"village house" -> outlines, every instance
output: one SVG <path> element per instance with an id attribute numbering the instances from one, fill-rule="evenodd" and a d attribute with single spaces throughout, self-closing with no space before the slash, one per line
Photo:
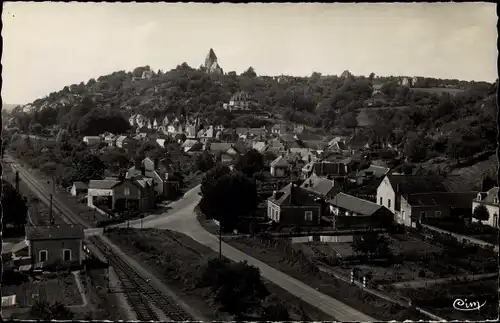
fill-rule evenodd
<path id="1" fill-rule="evenodd" d="M 100 205 L 104 205 L 112 210 L 117 209 L 121 210 L 130 208 L 144 212 L 155 205 L 150 202 L 155 200 L 150 196 L 151 192 L 148 187 L 150 184 L 139 183 L 139 180 L 129 179 L 125 180 L 113 179 L 105 179 L 103 180 L 92 180 L 89 182 L 88 191 L 87 205 L 92 208 Z M 146 182 L 146 180 L 141 181 Z"/>
<path id="2" fill-rule="evenodd" d="M 31 262 L 31 267 L 60 266 L 58 265 L 67 266 L 81 265 L 84 258 L 83 247 L 84 231 L 81 226 L 73 225 L 59 225 L 55 226 L 26 226 L 26 240 L 28 243 Z"/>
<path id="3" fill-rule="evenodd" d="M 347 141 L 347 137 L 337 136 L 328 142 L 327 147 L 329 150 L 337 152 L 346 152 L 350 151 L 346 143 Z"/>
<path id="4" fill-rule="evenodd" d="M 482 223 L 499 229 L 499 223 L 498 218 L 500 213 L 499 210 L 500 209 L 499 204 L 498 193 L 499 187 L 494 187 L 486 192 L 479 192 L 472 202 L 472 212 L 477 207 L 481 205 L 485 206 L 489 214 L 489 217 L 487 221 L 482 221 Z M 473 221 L 477 221 L 477 219 L 473 219 Z"/>
<path id="5" fill-rule="evenodd" d="M 258 141 L 253 143 L 252 148 L 259 152 L 259 153 L 263 153 L 267 147 L 268 146 L 266 142 L 264 141 Z"/>
<path id="6" fill-rule="evenodd" d="M 84 136 L 83 138 L 83 142 L 90 146 L 91 145 L 97 145 L 101 143 L 101 138 L 98 136 Z"/>
<path id="7" fill-rule="evenodd" d="M 357 183 L 358 185 L 362 185 L 365 182 L 373 178 L 382 178 L 389 173 L 390 169 L 390 168 L 375 165 L 371 164 L 368 168 L 363 169 L 356 172 L 352 179 L 351 177 L 349 181 Z"/>
<path id="8" fill-rule="evenodd" d="M 180 183 L 174 176 L 173 172 L 168 172 L 157 169 L 159 161 L 155 161 L 150 158 L 146 157 L 141 161 L 136 161 L 136 165 L 135 165 L 128 170 L 125 177 L 128 179 L 132 178 L 136 178 L 138 176 L 144 176 L 148 178 L 152 179 L 152 183 L 157 196 L 164 198 L 169 199 L 176 197 L 179 192 Z"/>
<path id="9" fill-rule="evenodd" d="M 237 130 L 229 128 L 231 129 L 221 129 L 217 131 L 216 135 L 216 139 L 222 142 L 233 142 L 237 140 L 239 136 L 236 133 L 236 131 Z"/>
<path id="10" fill-rule="evenodd" d="M 192 153 L 201 152 L 203 149 L 204 145 L 200 142 L 196 140 L 191 139 L 187 139 L 182 143 L 181 148 L 187 153 Z"/>
<path id="11" fill-rule="evenodd" d="M 236 133 L 240 139 L 253 139 L 257 138 L 266 140 L 267 135 L 267 131 L 265 127 L 261 127 L 263 128 L 236 128 Z"/>
<path id="12" fill-rule="evenodd" d="M 154 72 L 151 70 L 147 70 L 143 71 L 143 72 L 141 76 L 142 79 L 150 79 L 154 77 Z"/>
<path id="13" fill-rule="evenodd" d="M 270 167 L 270 172 L 272 176 L 281 177 L 289 176 L 291 167 L 290 163 L 283 157 L 285 156 L 278 156 L 275 160 L 271 162 Z"/>
<path id="14" fill-rule="evenodd" d="M 290 130 L 288 126 L 283 124 L 274 124 L 271 129 L 271 133 L 274 135 L 278 135 L 278 136 L 285 133 L 289 132 Z"/>
<path id="15" fill-rule="evenodd" d="M 113 147 L 115 145 L 116 139 L 117 137 L 113 134 L 109 134 L 104 137 L 104 141 L 109 147 Z"/>
<path id="16" fill-rule="evenodd" d="M 334 180 L 332 180 L 312 174 L 311 176 L 304 181 L 300 187 L 315 194 L 318 197 L 325 199 L 330 199 L 334 197 L 338 193 L 341 191 L 341 187 L 339 184 L 335 185 L 336 184 Z"/>
<path id="17" fill-rule="evenodd" d="M 398 223 L 411 224 L 411 219 L 407 209 L 402 209 L 402 197 L 405 197 L 406 201 L 411 203 L 411 199 L 407 196 L 424 193 L 440 193 L 449 192 L 443 181 L 443 179 L 438 176 L 424 176 L 402 175 L 392 175 L 386 175 L 378 187 L 376 200 L 379 205 L 384 205 L 396 215 L 395 218 Z"/>
<path id="18" fill-rule="evenodd" d="M 334 179 L 342 182 L 347 178 L 349 171 L 348 167 L 342 163 L 338 162 L 332 162 L 321 161 L 317 162 L 311 162 L 305 165 L 302 169 L 302 178 L 307 178 L 314 174 L 321 177 L 325 177 L 330 179 Z"/>
<path id="19" fill-rule="evenodd" d="M 70 190 L 70 194 L 73 196 L 76 196 L 82 194 L 86 194 L 88 187 L 89 186 L 85 183 L 80 181 L 76 181 L 78 182 L 74 182 Z"/>
<path id="20" fill-rule="evenodd" d="M 471 201 L 477 196 L 477 192 L 465 192 L 461 193 L 453 192 L 430 192 L 428 193 L 422 193 L 408 194 L 401 196 L 401 219 L 403 224 L 407 226 L 411 226 L 415 227 L 417 223 L 419 223 L 426 218 L 457 218 L 470 215 L 472 211 Z"/>
<path id="21" fill-rule="evenodd" d="M 376 83 L 374 82 L 372 86 L 373 92 L 372 91 L 372 96 L 374 96 L 378 94 L 381 94 L 382 93 L 381 90 L 384 84 L 382 83 Z"/>
<path id="22" fill-rule="evenodd" d="M 209 140 L 215 139 L 216 131 L 214 127 L 215 126 L 210 125 L 207 129 L 203 129 L 198 132 L 198 137 L 200 141 L 200 142 L 205 143 Z"/>
<path id="23" fill-rule="evenodd" d="M 329 206 L 329 217 L 334 229 L 359 228 L 386 228 L 394 222 L 394 214 L 384 206 L 340 192 L 326 202 Z"/>
<path id="24" fill-rule="evenodd" d="M 223 107 L 225 110 L 234 111 L 245 111 L 250 110 L 251 104 L 251 98 L 250 96 L 247 92 L 241 91 L 232 95 L 228 104 L 224 104 Z"/>
<path id="25" fill-rule="evenodd" d="M 316 225 L 320 224 L 322 213 L 322 205 L 320 201 L 307 191 L 299 187 L 292 183 L 290 183 L 279 191 L 274 191 L 272 196 L 268 200 L 268 207 L 267 214 L 270 219 L 281 225 Z"/>
<path id="26" fill-rule="evenodd" d="M 137 142 L 136 140 L 131 138 L 127 136 L 119 136 L 116 140 L 116 147 L 124 149 L 132 149 L 136 147 L 138 143 Z"/>
<path id="27" fill-rule="evenodd" d="M 399 85 L 403 87 L 412 87 L 412 83 L 413 79 L 408 77 L 404 77 L 399 80 Z"/>

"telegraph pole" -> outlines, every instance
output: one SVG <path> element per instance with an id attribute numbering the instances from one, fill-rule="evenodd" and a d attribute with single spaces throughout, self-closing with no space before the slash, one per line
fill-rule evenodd
<path id="1" fill-rule="evenodd" d="M 18 193 L 19 191 L 19 172 L 20 171 L 16 170 L 15 177 L 15 188 Z"/>
<path id="2" fill-rule="evenodd" d="M 53 209 L 53 194 L 50 194 L 50 208 L 49 212 L 51 213 L 49 213 L 50 219 L 50 224 L 54 224 Z"/>
<path id="3" fill-rule="evenodd" d="M 219 255 L 221 261 L 222 259 L 222 221 L 220 221 L 219 224 Z"/>

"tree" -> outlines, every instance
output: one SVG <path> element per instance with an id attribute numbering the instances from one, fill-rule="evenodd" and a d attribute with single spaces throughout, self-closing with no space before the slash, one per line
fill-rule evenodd
<path id="1" fill-rule="evenodd" d="M 202 210 L 208 219 L 215 219 L 220 222 L 221 230 L 226 231 L 235 229 L 240 220 L 241 216 L 249 216 L 253 214 L 257 206 L 257 192 L 255 184 L 251 181 L 243 174 L 235 171 L 226 174 L 217 179 L 209 191 L 203 191 L 203 196 L 200 205 Z"/>
<path id="2" fill-rule="evenodd" d="M 404 155 L 410 159 L 411 161 L 418 162 L 424 161 L 426 157 L 428 149 L 428 143 L 420 136 L 413 136 L 408 139 L 404 146 Z"/>
<path id="3" fill-rule="evenodd" d="M 36 135 L 40 135 L 42 132 L 43 128 L 41 124 L 39 123 L 37 123 L 33 125 L 32 124 L 31 129 L 32 133 Z"/>
<path id="4" fill-rule="evenodd" d="M 236 169 L 240 171 L 248 177 L 252 177 L 255 173 L 259 172 L 263 169 L 264 165 L 264 160 L 263 155 L 256 150 L 252 149 L 247 152 L 243 155 L 238 156 L 237 160 L 235 165 Z"/>
<path id="5" fill-rule="evenodd" d="M 248 78 L 253 78 L 257 77 L 257 75 L 253 67 L 249 67 L 246 71 L 241 74 L 241 76 L 250 77 Z"/>
<path id="6" fill-rule="evenodd" d="M 80 181 L 87 182 L 92 179 L 102 179 L 104 172 L 107 167 L 104 163 L 98 156 L 90 154 L 91 155 L 86 155 L 80 160 L 76 164 L 75 175 L 73 181 Z"/>
<path id="7" fill-rule="evenodd" d="M 281 300 L 276 297 L 270 296 L 264 300 L 262 306 L 260 310 L 260 314 L 259 321 L 290 321 L 291 319 L 286 306 Z"/>
<path id="8" fill-rule="evenodd" d="M 3 225 L 10 225 L 17 229 L 22 228 L 26 224 L 28 208 L 25 200 L 15 188 L 8 182 L 2 179 L 2 195 L 1 199 L 2 203 L 2 211 L 3 215 L 2 222 Z"/>
<path id="9" fill-rule="evenodd" d="M 268 296 L 269 292 L 265 286 L 261 278 L 259 269 L 249 265 L 245 262 L 240 262 L 235 264 L 231 263 L 228 260 L 210 259 L 202 271 L 201 279 L 198 284 L 201 287 L 209 287 L 214 296 L 214 300 L 221 305 L 222 310 L 226 311 L 240 319 L 244 314 L 253 312 L 260 303 L 262 299 Z"/>
<path id="10" fill-rule="evenodd" d="M 480 204 L 473 210 L 473 215 L 472 213 L 473 218 L 477 219 L 481 224 L 482 222 L 483 221 L 488 221 L 490 215 L 487 209 L 484 205 Z"/>
<path id="11" fill-rule="evenodd" d="M 231 171 L 229 167 L 224 165 L 219 165 L 215 167 L 206 172 L 202 180 L 201 187 L 201 191 L 203 195 L 208 194 L 213 188 L 216 182 L 223 176 L 230 173 Z"/>
<path id="12" fill-rule="evenodd" d="M 375 233 L 370 233 L 363 235 L 354 235 L 352 245 L 354 252 L 370 256 L 371 255 L 378 254 L 382 256 L 387 256 L 390 252 L 388 240 L 384 236 L 380 235 L 380 236 Z"/>

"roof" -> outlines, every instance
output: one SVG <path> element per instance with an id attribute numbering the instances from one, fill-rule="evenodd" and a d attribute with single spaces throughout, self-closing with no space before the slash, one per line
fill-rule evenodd
<path id="1" fill-rule="evenodd" d="M 313 167 L 314 173 L 320 176 L 326 175 L 339 176 L 346 176 L 347 174 L 345 167 L 345 165 L 341 163 L 327 162 L 316 162 Z"/>
<path id="2" fill-rule="evenodd" d="M 304 133 L 300 134 L 296 134 L 296 138 L 299 140 L 304 141 L 312 140 L 315 141 L 319 141 L 323 140 L 322 136 L 315 134 L 307 134 Z"/>
<path id="3" fill-rule="evenodd" d="M 426 206 L 445 206 L 455 208 L 461 208 L 465 209 L 472 208 L 472 202 L 477 196 L 479 192 L 430 192 L 428 193 L 423 193 L 411 194 L 407 196 L 408 203 L 413 207 Z"/>
<path id="4" fill-rule="evenodd" d="M 119 142 L 123 141 L 123 140 L 127 139 L 127 136 L 119 136 L 116 141 Z"/>
<path id="5" fill-rule="evenodd" d="M 210 144 L 210 151 L 217 152 L 225 152 L 229 150 L 232 146 L 230 143 L 214 143 Z"/>
<path id="6" fill-rule="evenodd" d="M 305 147 L 312 149 L 318 150 L 322 150 L 326 148 L 328 144 L 325 142 L 321 140 L 303 140 L 302 143 L 303 143 Z"/>
<path id="7" fill-rule="evenodd" d="M 290 165 L 288 161 L 282 156 L 280 156 L 271 162 L 270 166 L 273 167 L 289 167 Z"/>
<path id="8" fill-rule="evenodd" d="M 407 194 L 435 192 L 447 192 L 447 188 L 445 186 L 441 177 L 437 176 L 426 176 L 404 175 L 390 175 L 386 175 L 393 189 L 397 192 L 401 194 Z"/>
<path id="9" fill-rule="evenodd" d="M 311 175 L 311 176 L 302 183 L 301 188 L 308 190 L 323 196 L 327 196 L 334 188 L 334 182 L 335 181 L 324 178 L 318 176 L 314 174 Z"/>
<path id="10" fill-rule="evenodd" d="M 494 198 L 498 198 L 498 195 L 499 187 L 495 187 L 486 192 L 486 196 L 480 201 L 486 203 L 495 204 L 494 202 Z"/>
<path id="11" fill-rule="evenodd" d="M 88 184 L 85 183 L 80 181 L 76 181 L 78 182 L 74 182 L 73 185 L 74 185 L 76 189 L 86 189 L 88 188 Z"/>
<path id="12" fill-rule="evenodd" d="M 254 149 L 260 152 L 264 151 L 267 145 L 267 143 L 265 142 L 255 142 L 253 145 L 253 149 Z"/>
<path id="13" fill-rule="evenodd" d="M 26 226 L 25 230 L 26 232 L 26 240 L 38 240 L 61 239 L 84 239 L 84 230 L 82 226 L 74 225 L 58 225 L 56 226 Z"/>
<path id="14" fill-rule="evenodd" d="M 378 178 L 382 177 L 388 173 L 390 169 L 390 168 L 383 167 L 375 165 L 370 165 L 369 167 L 358 172 L 358 176 L 367 176 L 371 174 L 376 177 Z"/>
<path id="15" fill-rule="evenodd" d="M 379 210 L 386 207 L 377 204 L 370 201 L 365 200 L 343 193 L 339 193 L 332 199 L 328 201 L 331 205 L 362 215 L 369 216 L 373 214 Z"/>
<path id="16" fill-rule="evenodd" d="M 275 200 L 274 197 L 270 197 L 268 200 L 276 204 L 281 205 L 298 205 L 296 206 L 303 205 L 301 206 L 308 205 L 313 205 L 315 206 L 320 204 L 315 201 L 315 197 L 307 191 L 291 183 L 279 191 L 282 194 Z"/>
<path id="17" fill-rule="evenodd" d="M 291 143 L 296 141 L 295 136 L 294 134 L 286 133 L 282 134 L 280 134 L 279 138 L 281 141 Z"/>
<path id="18" fill-rule="evenodd" d="M 88 185 L 88 189 L 111 189 L 120 182 L 118 179 L 105 179 L 103 180 L 90 180 Z"/>
<path id="19" fill-rule="evenodd" d="M 187 147 L 191 147 L 195 145 L 195 144 L 199 142 L 196 140 L 190 139 L 186 139 L 188 140 L 184 141 L 182 145 L 180 146 L 184 148 Z"/>

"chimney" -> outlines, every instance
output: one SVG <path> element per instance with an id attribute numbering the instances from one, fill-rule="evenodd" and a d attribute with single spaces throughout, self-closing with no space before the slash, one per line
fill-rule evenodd
<path id="1" fill-rule="evenodd" d="M 294 201 L 294 195 L 295 187 L 293 183 L 294 182 L 290 182 L 290 200 L 293 205 Z"/>
<path id="2" fill-rule="evenodd" d="M 400 184 L 397 184 L 396 187 L 396 192 L 399 193 L 400 191 Z"/>
<path id="3" fill-rule="evenodd" d="M 273 199 L 277 199 L 277 191 L 275 190 L 274 189 L 272 195 Z"/>

